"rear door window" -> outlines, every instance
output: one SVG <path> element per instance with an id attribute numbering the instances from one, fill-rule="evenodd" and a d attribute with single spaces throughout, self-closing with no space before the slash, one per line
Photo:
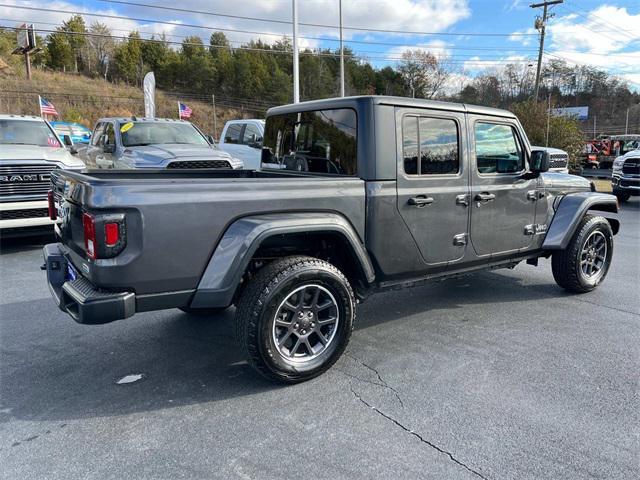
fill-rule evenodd
<path id="1" fill-rule="evenodd" d="M 404 170 L 407 175 L 457 174 L 460 168 L 459 161 L 459 140 L 458 127 L 456 121 L 452 119 L 425 117 L 411 115 L 403 117 L 403 146 Z"/>

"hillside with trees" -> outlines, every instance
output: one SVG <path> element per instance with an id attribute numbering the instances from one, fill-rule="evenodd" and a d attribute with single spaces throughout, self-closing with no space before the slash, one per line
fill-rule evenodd
<path id="1" fill-rule="evenodd" d="M 30 88 L 34 91 L 62 92 L 63 77 L 73 78 L 74 85 L 64 86 L 64 93 L 70 95 L 81 89 L 86 99 L 80 96 L 69 103 L 82 119 L 93 120 L 92 106 L 102 97 L 105 104 L 124 111 L 141 110 L 138 104 L 131 110 L 114 96 L 124 100 L 141 99 L 140 87 L 145 73 L 153 71 L 160 91 L 160 114 L 170 113 L 172 98 L 197 104 L 193 111 L 210 115 L 206 128 L 212 132 L 212 111 L 208 111 L 213 94 L 223 116 L 230 109 L 239 116 L 262 115 L 268 107 L 290 102 L 292 98 L 292 44 L 285 38 L 270 44 L 255 40 L 234 48 L 223 32 L 214 32 L 206 41 L 197 36 L 186 37 L 180 42 L 169 41 L 164 35 L 144 40 L 138 32 L 131 32 L 125 37 L 118 37 L 104 24 L 97 22 L 87 24 L 83 17 L 75 15 L 39 41 L 44 50 L 32 57 L 36 81 Z M 407 50 L 396 65 L 374 68 L 367 60 L 346 49 L 346 94 L 373 94 L 411 96 L 464 102 L 517 110 L 522 115 L 531 115 L 539 110 L 546 118 L 546 105 L 533 109 L 523 106 L 533 95 L 535 68 L 525 64 L 510 64 L 469 77 L 468 73 L 457 69 L 443 57 L 421 50 Z M 546 104 L 549 98 L 553 107 L 572 106 L 589 106 L 591 116 L 597 116 L 598 132 L 619 133 L 629 108 L 631 130 L 640 131 L 640 95 L 619 79 L 590 66 L 572 66 L 561 60 L 553 59 L 545 63 L 540 98 Z M 302 49 L 300 59 L 300 91 L 302 100 L 332 97 L 339 93 L 339 57 L 334 49 Z M 13 69 L 13 76 L 0 76 L 0 106 L 2 110 L 22 111 L 22 98 L 6 92 L 19 88 L 26 92 L 29 87 L 14 79 L 22 76 L 21 57 L 10 55 L 15 43 L 15 31 L 0 29 L 0 57 Z M 581 125 L 572 120 L 579 130 L 590 131 L 590 124 Z M 45 71 L 55 76 L 55 81 L 44 79 Z M 555 138 L 550 135 L 550 143 L 560 147 Z M 59 103 L 62 99 L 54 95 L 52 101 Z M 79 88 L 79 81 L 85 82 L 85 87 Z"/>

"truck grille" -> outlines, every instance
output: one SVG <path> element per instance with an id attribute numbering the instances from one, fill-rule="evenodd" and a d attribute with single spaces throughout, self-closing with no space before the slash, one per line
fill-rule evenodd
<path id="1" fill-rule="evenodd" d="M 624 174 L 640 175 L 640 159 L 629 159 L 624 162 L 623 166 L 623 170 L 622 170 Z"/>
<path id="2" fill-rule="evenodd" d="M 228 161 L 222 160 L 210 160 L 206 161 L 180 161 L 172 162 L 168 164 L 167 168 L 172 169 L 230 169 L 231 165 Z"/>
<path id="3" fill-rule="evenodd" d="M 35 209 L 26 209 L 6 211 L 0 211 L 0 220 L 12 220 L 21 219 L 40 218 L 49 216 L 48 209 L 44 208 L 37 208 Z"/>
<path id="4" fill-rule="evenodd" d="M 567 167 L 568 160 L 568 156 L 565 154 L 550 154 L 550 165 L 549 163 L 550 168 L 563 168 Z"/>
<path id="5" fill-rule="evenodd" d="M 0 168 L 0 197 L 26 196 L 45 199 L 47 192 L 50 188 L 50 182 L 51 172 L 57 168 L 55 165 L 2 165 Z"/>

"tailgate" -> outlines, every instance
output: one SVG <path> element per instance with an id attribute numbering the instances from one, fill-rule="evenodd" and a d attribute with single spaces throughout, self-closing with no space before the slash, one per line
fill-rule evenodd
<path id="1" fill-rule="evenodd" d="M 57 209 L 58 222 L 55 228 L 56 233 L 64 245 L 77 255 L 86 258 L 86 254 L 84 246 L 84 236 L 82 219 L 83 209 L 80 201 L 85 185 L 77 173 L 70 174 L 62 170 L 57 172 L 52 173 L 51 180 L 52 189 L 54 193 Z"/>

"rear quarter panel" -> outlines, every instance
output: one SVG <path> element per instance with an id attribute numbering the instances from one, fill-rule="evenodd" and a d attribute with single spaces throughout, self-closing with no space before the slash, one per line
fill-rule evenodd
<path id="1" fill-rule="evenodd" d="M 75 265 L 93 282 L 100 287 L 130 289 L 139 294 L 195 289 L 202 274 L 222 234 L 232 222 L 245 216 L 272 213 L 313 211 L 338 213 L 348 220 L 363 241 L 365 226 L 365 203 L 364 182 L 356 178 L 289 177 L 279 178 L 128 180 L 95 181 L 83 184 L 75 193 L 75 201 L 91 212 L 116 212 L 127 211 L 127 231 L 132 233 L 125 251 L 116 258 L 92 261 L 73 255 Z"/>

